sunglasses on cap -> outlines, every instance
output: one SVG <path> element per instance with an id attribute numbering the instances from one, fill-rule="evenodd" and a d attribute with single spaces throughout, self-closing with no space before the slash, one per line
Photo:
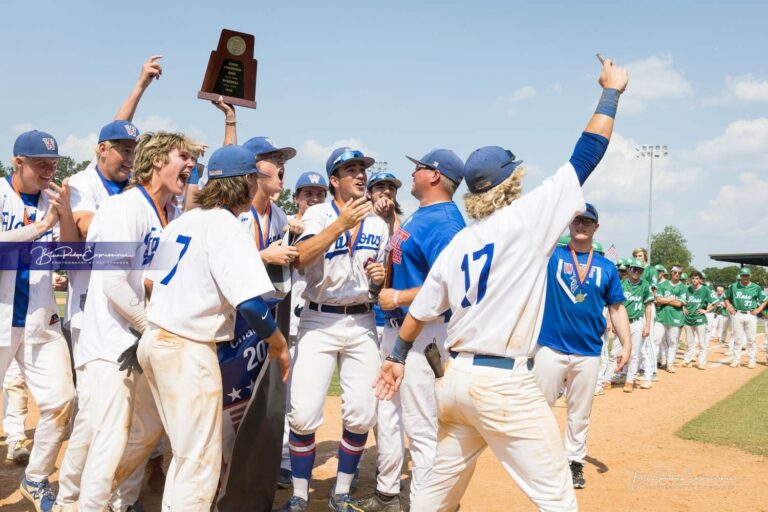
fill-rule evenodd
<path id="1" fill-rule="evenodd" d="M 333 162 L 333 169 L 339 165 L 343 164 L 348 161 L 358 158 L 362 158 L 365 156 L 362 152 L 355 150 L 350 150 L 343 153 L 336 158 Z"/>

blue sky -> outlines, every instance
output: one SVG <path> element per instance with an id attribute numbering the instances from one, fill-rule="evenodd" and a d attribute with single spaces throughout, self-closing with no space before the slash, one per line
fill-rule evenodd
<path id="1" fill-rule="evenodd" d="M 180 129 L 216 148 L 221 142 L 224 117 L 212 105 L 196 98 L 210 51 L 215 48 L 221 27 L 255 34 L 258 64 L 257 110 L 237 109 L 240 142 L 254 135 L 271 135 L 279 144 L 295 146 L 300 154 L 288 163 L 287 186 L 306 170 L 321 170 L 332 147 L 349 143 L 369 151 L 408 183 L 412 166 L 403 155 L 420 156 L 435 147 L 449 147 L 465 158 L 480 145 L 501 145 L 515 152 L 527 168 L 526 188 L 530 189 L 566 161 L 598 98 L 596 51 L 631 69 L 630 87 L 621 101 L 615 136 L 604 161 L 584 189 L 601 213 L 600 241 L 616 244 L 622 256 L 646 241 L 649 163 L 633 157 L 636 144 L 667 144 L 671 155 L 655 166 L 654 231 L 672 223 L 686 235 L 698 266 L 714 265 L 707 253 L 768 250 L 768 65 L 764 54 L 768 41 L 764 25 L 768 8 L 759 2 L 620 2 L 360 2 L 192 2 L 180 3 L 136 1 L 120 5 L 46 1 L 4 6 L 0 45 L 5 74 L 0 86 L 0 151 L 7 163 L 16 134 L 33 127 L 54 133 L 66 153 L 78 159 L 89 157 L 98 129 L 110 120 L 136 80 L 142 62 L 151 54 L 163 54 L 164 75 L 149 88 L 134 119 L 140 129 Z M 411 212 L 416 204 L 403 189 L 399 198 Z"/>

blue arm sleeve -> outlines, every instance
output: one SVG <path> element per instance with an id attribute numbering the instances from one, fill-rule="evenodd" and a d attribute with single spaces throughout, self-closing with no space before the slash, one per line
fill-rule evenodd
<path id="1" fill-rule="evenodd" d="M 586 180 L 605 154 L 609 141 L 603 136 L 587 132 L 583 132 L 575 147 L 570 162 L 574 167 L 580 183 L 582 186 Z"/>
<path id="2" fill-rule="evenodd" d="M 277 326 L 273 318 L 265 301 L 259 297 L 254 297 L 240 304 L 237 309 L 245 319 L 251 328 L 263 339 L 270 337 L 276 331 Z"/>

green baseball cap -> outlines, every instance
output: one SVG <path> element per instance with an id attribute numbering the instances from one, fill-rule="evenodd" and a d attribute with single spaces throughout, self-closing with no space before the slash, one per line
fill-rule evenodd
<path id="1" fill-rule="evenodd" d="M 683 272 L 680 277 L 681 280 L 685 280 L 689 278 L 688 274 Z"/>
<path id="2" fill-rule="evenodd" d="M 627 266 L 630 268 L 638 268 L 642 270 L 644 268 L 642 263 L 641 263 L 639 259 L 635 258 L 629 258 L 628 261 Z"/>
<path id="3" fill-rule="evenodd" d="M 739 272 L 740 277 L 741 276 L 743 275 L 747 275 L 751 276 L 751 270 L 747 267 L 742 267 Z"/>
<path id="4" fill-rule="evenodd" d="M 655 268 L 658 272 L 662 272 L 666 274 L 668 272 L 666 268 L 661 264 L 657 264 L 655 267 Z"/>
<path id="5" fill-rule="evenodd" d="M 701 276 L 702 279 L 706 279 L 706 275 L 705 272 L 702 271 L 700 272 Z"/>
<path id="6" fill-rule="evenodd" d="M 592 249 L 597 252 L 601 253 L 605 252 L 603 250 L 603 247 L 601 243 L 593 240 L 592 245 Z"/>
<path id="7" fill-rule="evenodd" d="M 570 243 L 571 237 L 568 235 L 564 235 L 560 237 L 558 241 L 558 245 L 567 245 Z"/>

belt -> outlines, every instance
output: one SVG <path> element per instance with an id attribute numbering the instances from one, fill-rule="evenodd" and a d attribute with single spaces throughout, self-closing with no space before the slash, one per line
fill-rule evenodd
<path id="1" fill-rule="evenodd" d="M 511 370 L 514 368 L 515 360 L 510 358 L 483 354 L 473 354 L 473 366 L 480 366 Z M 532 370 L 534 366 L 534 358 L 528 358 L 527 365 L 528 370 Z M 454 359 L 458 357 L 459 353 L 454 351 L 450 351 L 450 357 Z"/>
<path id="2" fill-rule="evenodd" d="M 372 309 L 371 303 L 367 303 L 343 306 L 339 305 L 318 304 L 310 301 L 308 306 L 310 310 L 327 313 L 344 314 L 348 315 L 353 314 L 360 314 L 370 312 Z"/>
<path id="3" fill-rule="evenodd" d="M 737 310 L 737 313 L 748 314 L 752 314 L 751 311 L 752 310 L 740 311 L 742 310 Z"/>
<path id="4" fill-rule="evenodd" d="M 385 319 L 386 324 L 393 328 L 396 328 L 401 327 L 404 321 L 404 318 L 387 318 L 389 319 Z M 448 323 L 449 319 L 444 318 L 443 324 L 444 323 Z"/>

